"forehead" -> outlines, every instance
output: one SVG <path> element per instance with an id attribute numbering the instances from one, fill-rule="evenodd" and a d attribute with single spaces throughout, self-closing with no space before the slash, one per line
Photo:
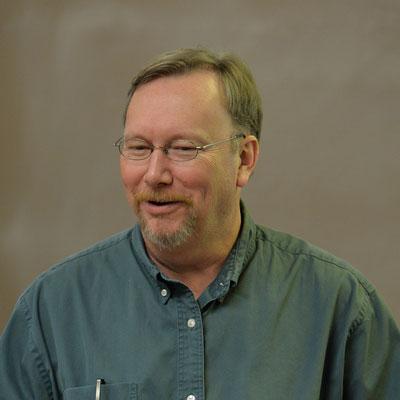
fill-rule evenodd
<path id="1" fill-rule="evenodd" d="M 232 124 L 230 116 L 226 109 L 225 100 L 221 84 L 216 74 L 210 71 L 197 71 L 186 74 L 163 77 L 140 86 L 134 93 L 128 108 L 125 128 L 125 132 L 150 135 L 156 132 L 158 134 L 170 132 L 178 133 L 191 132 L 213 136 L 215 132 L 220 132 L 232 129 Z"/>

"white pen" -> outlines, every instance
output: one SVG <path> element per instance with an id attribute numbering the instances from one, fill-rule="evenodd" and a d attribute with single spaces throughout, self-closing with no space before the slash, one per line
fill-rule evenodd
<path id="1" fill-rule="evenodd" d="M 96 389 L 95 400 L 100 400 L 101 388 L 101 384 L 104 383 L 104 380 L 100 378 L 96 380 Z"/>

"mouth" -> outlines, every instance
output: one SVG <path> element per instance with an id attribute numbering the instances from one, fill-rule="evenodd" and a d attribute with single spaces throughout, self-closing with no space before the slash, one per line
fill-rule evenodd
<path id="1" fill-rule="evenodd" d="M 152 216 L 159 217 L 178 212 L 187 207 L 187 203 L 183 201 L 179 200 L 161 199 L 153 200 L 155 199 L 147 199 L 140 202 L 139 205 L 140 211 Z"/>
<path id="2" fill-rule="evenodd" d="M 192 206 L 192 202 L 191 199 L 185 196 L 178 193 L 166 193 L 146 192 L 142 192 L 134 195 L 134 205 L 137 213 L 139 214 L 143 212 L 149 215 L 156 216 L 161 216 L 172 213 L 176 212 L 180 212 L 185 209 Z"/>
<path id="3" fill-rule="evenodd" d="M 179 201 L 165 201 L 153 200 L 149 200 L 146 202 L 153 206 L 161 207 L 176 204 L 181 202 Z"/>

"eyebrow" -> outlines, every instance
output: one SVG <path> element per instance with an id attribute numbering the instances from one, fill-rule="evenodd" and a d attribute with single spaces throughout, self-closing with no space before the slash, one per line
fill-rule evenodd
<path id="1" fill-rule="evenodd" d="M 167 143 L 170 143 L 177 140 L 186 140 L 197 143 L 202 144 L 207 144 L 211 141 L 210 140 L 199 134 L 197 134 L 193 132 L 188 132 L 184 133 L 176 133 L 172 135 L 168 138 Z M 140 139 L 149 143 L 151 143 L 150 139 L 145 138 L 143 134 L 138 133 L 134 132 L 129 132 L 131 133 L 124 133 L 123 137 L 127 140 L 138 139 Z"/>

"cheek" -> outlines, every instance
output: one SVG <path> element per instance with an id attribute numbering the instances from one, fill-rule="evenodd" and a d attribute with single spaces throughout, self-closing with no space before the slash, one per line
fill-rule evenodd
<path id="1" fill-rule="evenodd" d="M 238 162 L 237 157 L 233 157 L 231 154 L 227 153 L 228 154 L 216 154 L 212 157 L 205 159 L 205 158 L 201 160 L 201 169 L 208 182 L 225 183 L 225 185 L 229 185 L 229 183 L 235 181 L 236 177 L 236 171 L 238 167 Z"/>
<path id="2" fill-rule="evenodd" d="M 192 195 L 200 196 L 204 199 L 212 184 L 214 171 L 215 171 L 212 163 L 208 160 L 197 160 L 202 162 L 199 162 L 193 165 L 182 166 L 179 170 L 175 171 L 174 176 L 174 180 L 177 186 L 182 185 L 186 189 L 192 191 Z"/>
<path id="3" fill-rule="evenodd" d="M 199 206 L 201 205 L 207 208 L 214 206 L 215 202 L 221 202 L 221 197 L 225 196 L 228 187 L 232 186 L 232 189 L 235 185 L 235 180 L 227 166 L 222 166 L 217 163 L 207 160 L 207 162 L 203 162 L 190 172 L 186 174 L 180 174 L 180 181 L 184 187 L 190 191 L 195 201 Z"/>
<path id="4" fill-rule="evenodd" d="M 174 181 L 173 190 L 189 195 L 196 203 L 203 202 L 207 195 L 209 183 L 209 177 L 205 174 L 201 173 L 198 171 L 194 171 L 186 173 L 181 173 L 174 175 Z"/>
<path id="5" fill-rule="evenodd" d="M 126 162 L 122 160 L 120 163 L 120 173 L 122 181 L 126 189 L 130 191 L 135 188 L 139 184 L 141 177 L 141 173 L 139 169 L 128 166 Z"/>

